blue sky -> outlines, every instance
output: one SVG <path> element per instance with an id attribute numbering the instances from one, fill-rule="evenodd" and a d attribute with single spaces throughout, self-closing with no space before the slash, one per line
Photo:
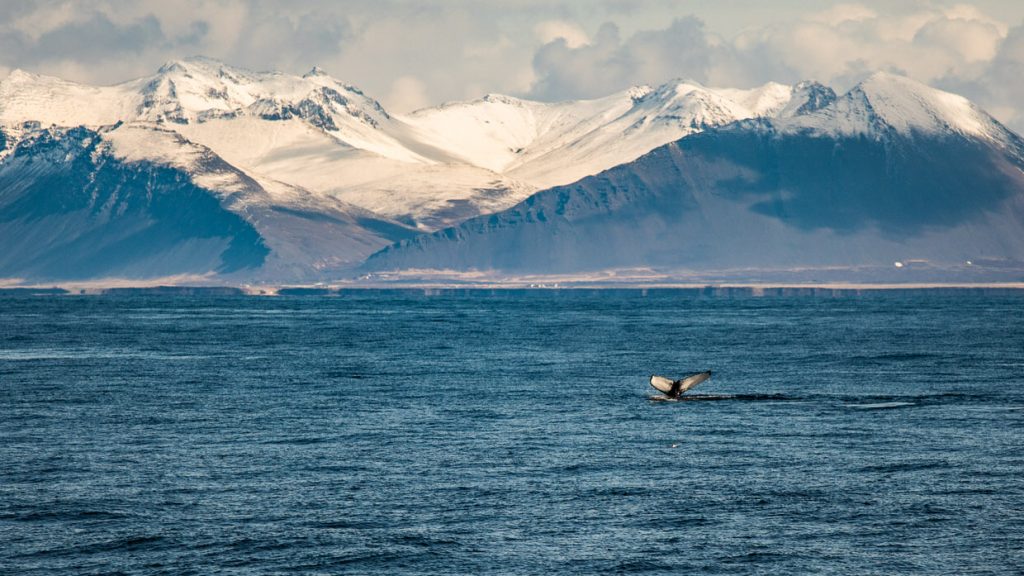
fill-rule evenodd
<path id="1" fill-rule="evenodd" d="M 873 70 L 894 71 L 973 98 L 1011 126 L 1024 129 L 1024 3 L 1016 0 L 978 0 L 971 2 L 909 0 L 846 2 L 798 0 L 755 1 L 733 0 L 598 0 L 582 1 L 498 0 L 493 2 L 400 0 L 301 1 L 181 0 L 5 0 L 0 23 L 0 77 L 15 67 L 92 83 L 112 83 L 153 73 L 165 60 L 201 54 L 253 69 L 277 69 L 300 74 L 315 64 L 381 100 L 387 108 L 400 112 L 448 100 L 472 98 L 494 92 L 551 100 L 599 96 L 636 84 L 656 84 L 680 76 L 712 85 L 746 87 L 772 80 L 789 83 L 811 78 L 845 89 Z"/>

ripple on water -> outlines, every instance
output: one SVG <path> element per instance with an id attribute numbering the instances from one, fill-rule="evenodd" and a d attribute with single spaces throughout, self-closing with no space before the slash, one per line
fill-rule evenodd
<path id="1" fill-rule="evenodd" d="M 772 573 L 1022 573 L 1024 542 L 1024 448 L 1020 427 L 1024 395 L 1021 298 L 969 296 L 725 299 L 619 291 L 612 293 L 468 294 L 460 297 L 386 293 L 337 298 L 0 298 L 0 573 L 379 573 L 383 574 Z M 715 377 L 676 402 L 652 401 L 648 374 L 684 372 L 694 366 L 714 369 Z"/>

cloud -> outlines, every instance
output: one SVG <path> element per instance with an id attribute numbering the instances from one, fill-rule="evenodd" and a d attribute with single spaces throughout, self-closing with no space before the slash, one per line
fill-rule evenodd
<path id="1" fill-rule="evenodd" d="M 916 45 L 946 52 L 948 60 L 970 63 L 989 60 L 994 57 L 1005 35 L 994 25 L 980 20 L 950 19 L 931 20 L 916 33 L 913 42 Z"/>
<path id="2" fill-rule="evenodd" d="M 558 37 L 536 50 L 533 61 L 536 80 L 529 94 L 544 99 L 599 96 L 640 83 L 655 83 L 682 76 L 714 85 L 749 87 L 773 80 L 790 83 L 810 78 L 846 88 L 875 70 L 896 71 L 929 83 L 974 77 L 995 58 L 1007 34 L 1007 27 L 974 7 L 960 5 L 943 9 L 914 7 L 903 12 L 886 12 L 861 4 L 846 3 L 794 19 L 749 29 L 728 40 L 708 31 L 702 20 L 695 17 L 676 18 L 667 28 L 640 30 L 624 39 L 615 23 L 605 23 L 591 41 L 574 47 Z"/>
<path id="3" fill-rule="evenodd" d="M 1009 30 L 993 58 L 975 69 L 975 74 L 963 76 L 951 73 L 935 82 L 939 87 L 962 94 L 976 101 L 995 117 L 1020 133 L 1024 133 L 1024 110 L 1021 106 L 1024 101 L 1024 24 Z"/>
<path id="4" fill-rule="evenodd" d="M 864 11 L 858 19 L 835 20 L 808 18 L 748 32 L 733 41 L 735 60 L 727 64 L 719 63 L 713 76 L 721 83 L 750 85 L 770 80 L 790 82 L 808 78 L 823 81 L 843 90 L 875 70 L 886 70 L 904 74 L 931 85 L 967 96 L 1015 130 L 1024 132 L 1024 34 L 1019 27 L 1011 29 L 972 6 L 956 6 L 946 9 L 918 9 L 904 13 L 870 16 Z"/>
<path id="5" fill-rule="evenodd" d="M 152 72 L 150 60 L 171 52 L 188 51 L 203 44 L 210 30 L 207 22 L 190 18 L 181 29 L 168 34 L 161 19 L 151 12 L 128 14 L 110 9 L 107 5 L 88 6 L 71 2 L 44 2 L 40 3 L 21 3 L 21 10 L 0 27 L 0 57 L 7 68 L 19 67 L 69 78 L 74 80 L 105 83 L 124 80 L 142 71 Z M 147 60 L 145 66 L 140 65 L 140 60 Z"/>
<path id="6" fill-rule="evenodd" d="M 818 22 L 830 26 L 837 26 L 849 22 L 860 22 L 878 18 L 878 13 L 872 9 L 860 4 L 840 4 L 816 13 L 810 14 L 807 19 L 813 22 Z"/>
<path id="7" fill-rule="evenodd" d="M 298 9 L 288 12 L 257 12 L 248 14 L 243 29 L 238 31 L 235 41 L 225 50 L 229 56 L 225 59 L 236 64 L 256 69 L 280 68 L 301 71 L 334 58 L 341 52 L 345 43 L 352 40 L 351 26 L 346 18 L 330 9 L 317 9 L 305 10 Z"/>
<path id="8" fill-rule="evenodd" d="M 713 50 L 701 21 L 693 17 L 674 19 L 667 29 L 640 31 L 624 43 L 620 37 L 619 27 L 612 23 L 604 23 L 591 41 L 574 48 L 565 39 L 560 37 L 542 46 L 533 57 L 533 67 L 537 78 L 530 91 L 530 96 L 550 100 L 599 97 L 632 85 L 659 83 L 676 76 L 684 76 L 702 81 L 706 80 Z"/>
<path id="9" fill-rule="evenodd" d="M 457 2 L 454 8 L 421 7 L 366 19 L 353 24 L 353 34 L 325 67 L 346 80 L 359 85 L 370 94 L 389 95 L 395 78 L 414 77 L 422 83 L 425 97 L 433 103 L 479 97 L 489 92 L 519 93 L 528 89 L 533 78 L 530 62 L 534 41 L 532 35 L 507 34 L 498 19 L 483 19 L 473 10 L 459 8 Z M 385 107 L 403 106 L 386 96 L 381 99 Z"/>
<path id="10" fill-rule="evenodd" d="M 787 68 L 796 75 L 827 81 L 852 81 L 865 70 L 896 70 L 925 82 L 932 82 L 950 74 L 969 73 L 977 62 L 992 58 L 1006 33 L 1005 29 L 979 12 L 956 7 L 947 11 L 932 9 L 916 10 L 900 14 L 877 14 L 867 9 L 857 10 L 848 5 L 846 18 L 821 18 L 814 15 L 802 20 L 762 29 L 740 38 L 737 44 L 738 57 L 760 63 L 767 57 L 786 63 Z M 790 81 L 800 79 L 791 76 L 779 79 Z M 756 76 L 748 67 L 748 74 Z"/>
<path id="11" fill-rule="evenodd" d="M 769 4 L 725 0 L 681 3 L 676 0 L 652 0 L 640 3 L 621 0 L 497 0 L 483 4 L 462 0 L 294 0 L 6 0 L 0 26 L 0 72 L 17 67 L 91 83 L 111 83 L 151 73 L 165 61 L 199 53 L 247 68 L 302 73 L 316 63 L 398 110 L 494 92 L 552 100 L 601 96 L 638 84 L 657 84 L 679 76 L 718 86 L 751 87 L 771 80 L 790 83 L 811 78 L 845 89 L 875 69 L 900 72 L 927 83 L 964 93 L 1018 128 L 1024 128 L 1024 32 L 1006 23 L 1024 21 L 1024 3 L 951 4 L 952 0 L 820 2 L 809 12 L 807 0 L 778 0 Z M 979 7 L 983 5 L 1000 14 L 998 19 Z"/>
<path id="12" fill-rule="evenodd" d="M 78 60 L 101 60 L 121 54 L 128 49 L 147 50 L 168 42 L 161 28 L 160 22 L 154 16 L 147 16 L 126 25 L 116 25 L 103 14 L 95 13 L 85 20 L 68 22 L 40 35 L 32 47 L 32 56 L 43 60 L 59 57 L 68 54 L 75 54 Z"/>
<path id="13" fill-rule="evenodd" d="M 574 49 L 584 45 L 589 44 L 590 40 L 586 32 L 576 23 L 559 20 L 547 20 L 537 24 L 534 28 L 535 35 L 544 45 L 562 39 L 568 47 Z"/>
<path id="14" fill-rule="evenodd" d="M 42 34 L 70 23 L 76 18 L 78 11 L 72 2 L 62 2 L 58 4 L 51 3 L 43 9 L 35 9 L 32 2 L 26 1 L 16 2 L 15 8 L 12 13 L 9 6 L 5 6 L 6 16 L 12 28 L 35 40 Z"/>

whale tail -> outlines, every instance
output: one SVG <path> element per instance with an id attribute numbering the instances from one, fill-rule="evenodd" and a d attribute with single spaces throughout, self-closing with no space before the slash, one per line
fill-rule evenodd
<path id="1" fill-rule="evenodd" d="M 663 393 L 670 398 L 677 398 L 684 393 L 701 383 L 709 379 L 712 374 L 711 370 L 692 374 L 678 380 L 674 380 L 660 376 L 652 375 L 650 379 L 651 386 Z"/>

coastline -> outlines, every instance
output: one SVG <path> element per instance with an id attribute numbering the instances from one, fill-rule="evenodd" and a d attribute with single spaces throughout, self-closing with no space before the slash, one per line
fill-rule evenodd
<path id="1" fill-rule="evenodd" d="M 24 295 L 33 296 L 98 296 L 109 295 L 132 296 L 343 296 L 381 292 L 418 293 L 429 296 L 482 293 L 559 292 L 636 292 L 642 295 L 665 293 L 696 296 L 729 297 L 816 296 L 842 296 L 878 293 L 925 293 L 1024 294 L 1024 282 L 950 283 L 933 282 L 891 283 L 867 283 L 845 282 L 811 283 L 734 282 L 720 283 L 667 282 L 635 283 L 566 282 L 550 283 L 482 282 L 407 282 L 255 285 L 241 284 L 168 284 L 141 282 L 102 283 L 98 282 L 57 282 L 44 284 L 0 285 L 0 296 Z"/>

